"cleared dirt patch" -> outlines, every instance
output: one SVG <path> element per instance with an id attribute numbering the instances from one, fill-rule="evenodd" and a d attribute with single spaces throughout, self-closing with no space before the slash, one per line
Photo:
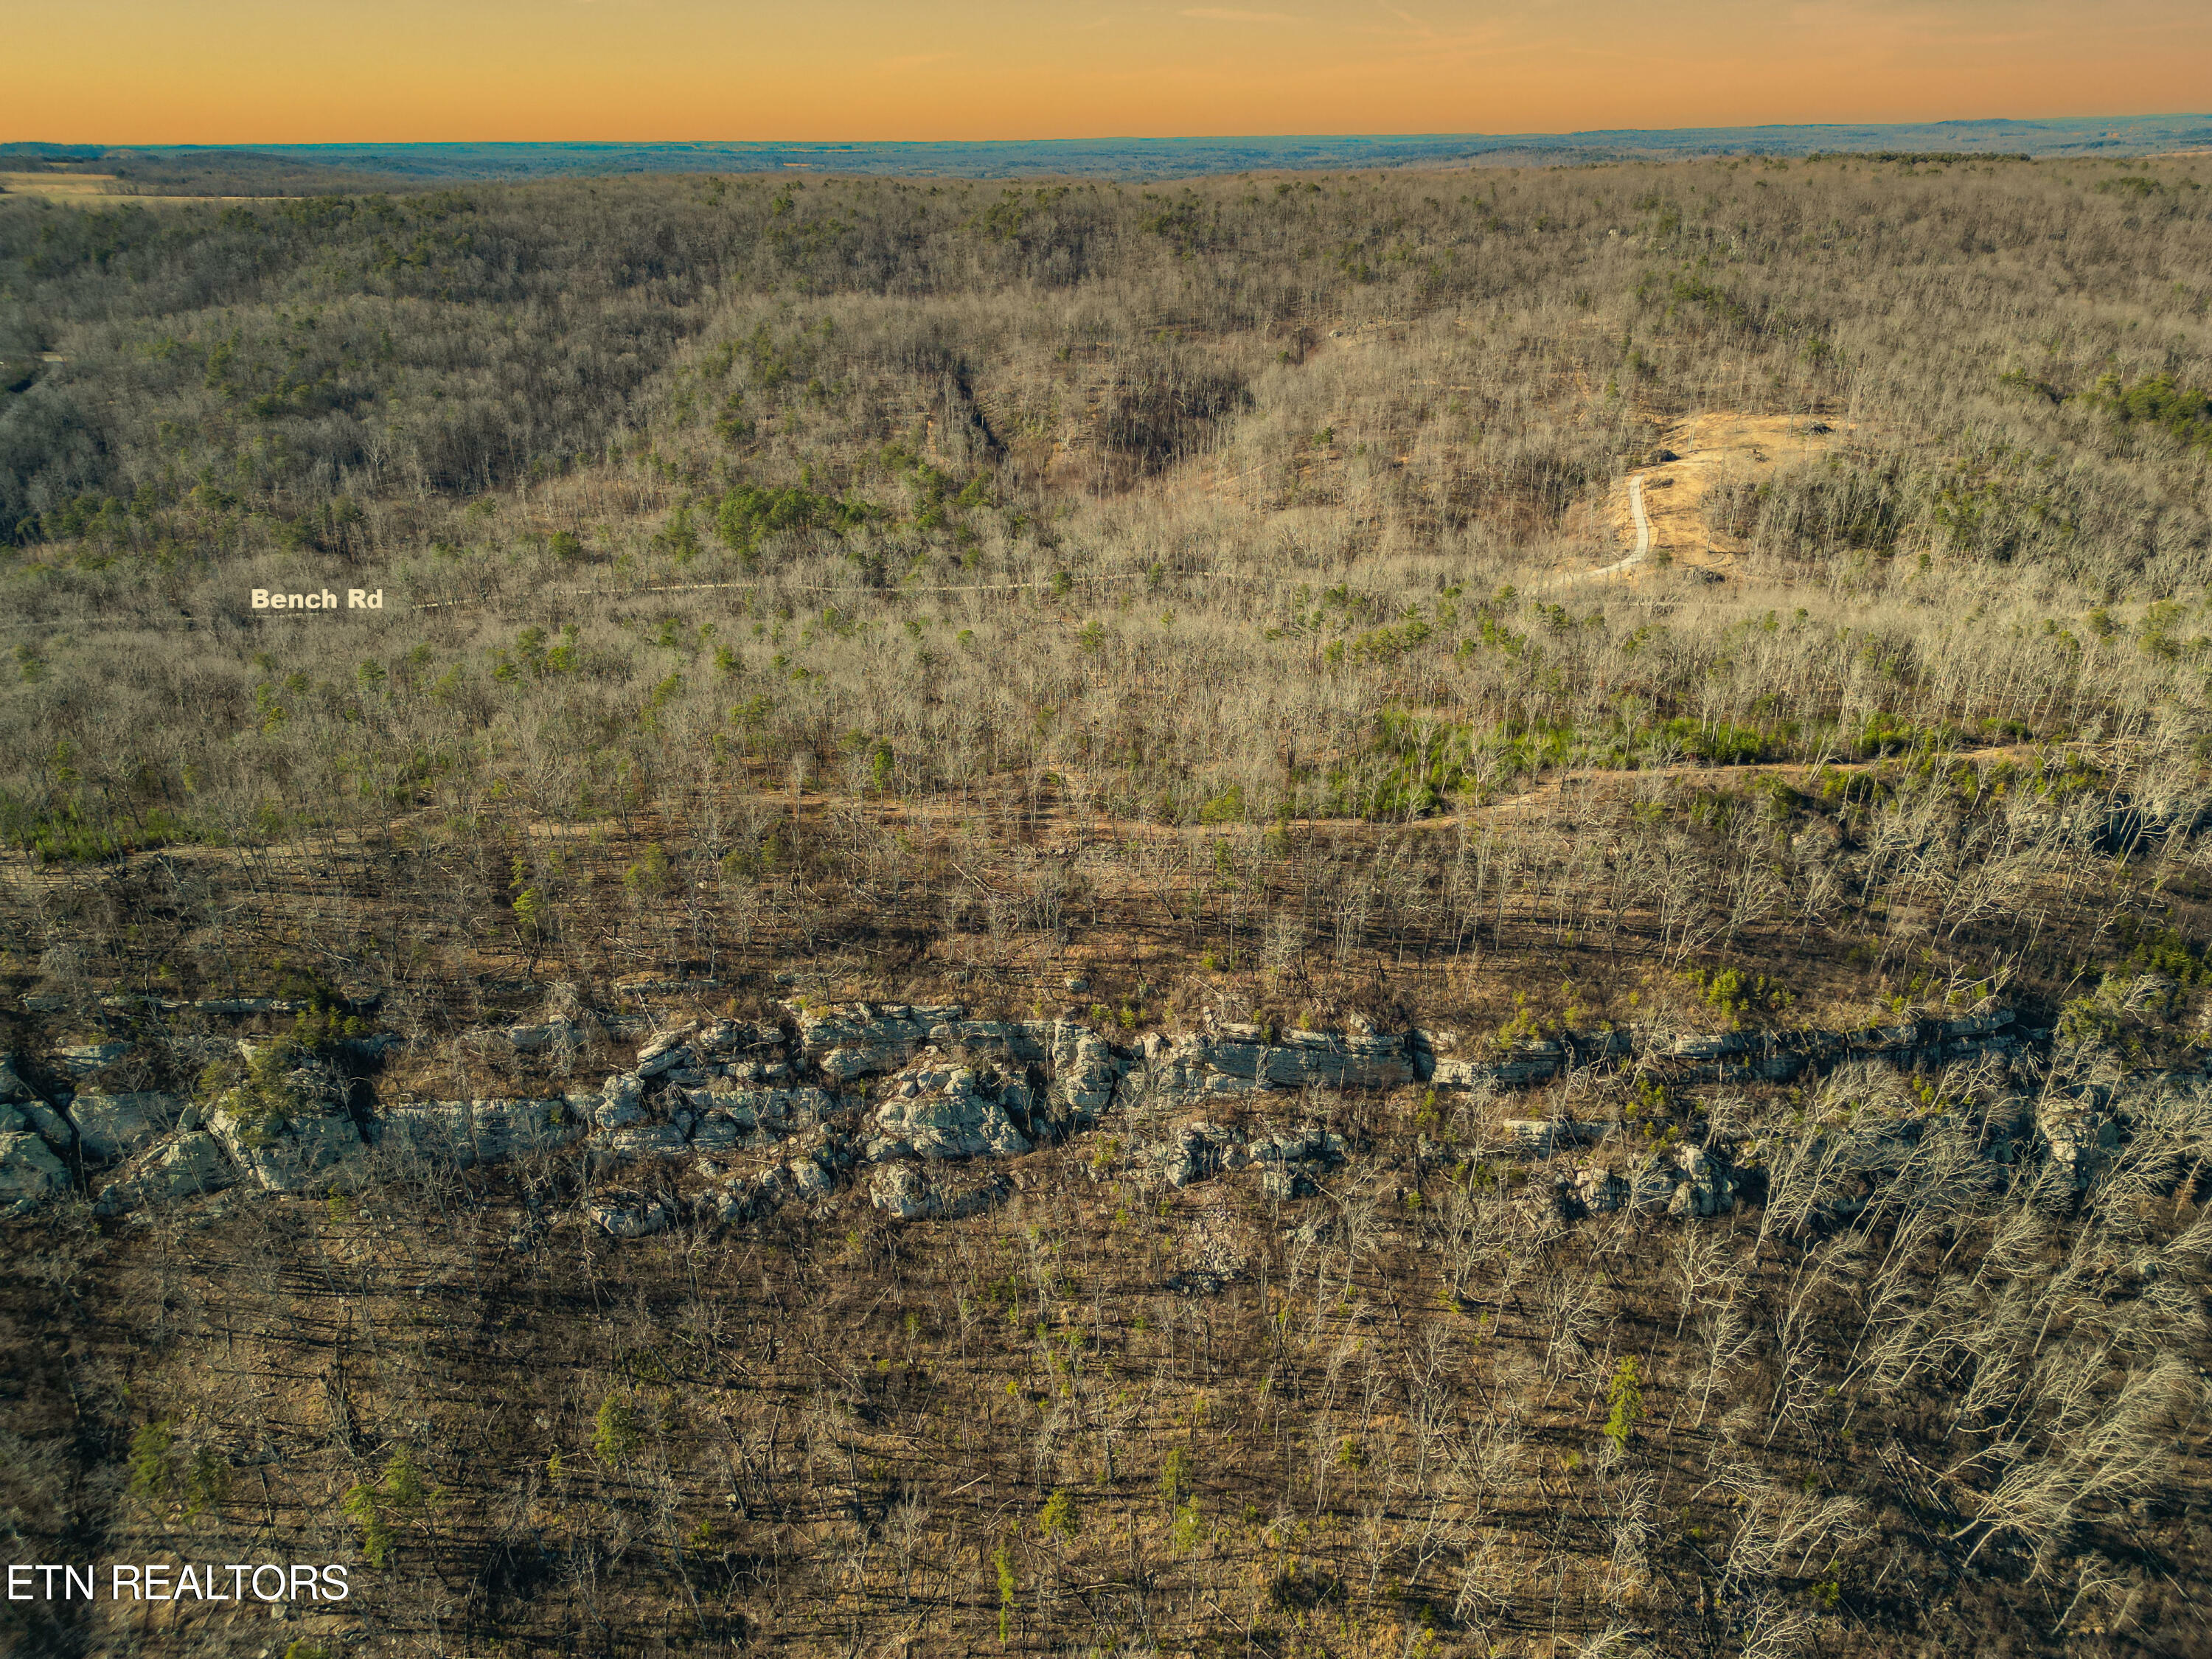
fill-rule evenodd
<path id="1" fill-rule="evenodd" d="M 1736 574 L 1744 547 L 1741 540 L 1719 531 L 1706 519 L 1708 497 L 1726 479 L 1762 480 L 1784 465 L 1816 458 L 1863 434 L 1862 423 L 1803 416 L 1756 416 L 1717 411 L 1691 416 L 1666 428 L 1655 448 L 1674 457 L 1636 470 L 1651 534 L 1651 556 L 1614 573 L 1632 581 L 1672 563 L 1727 576 Z M 1624 550 L 1634 550 L 1638 536 L 1631 506 L 1629 479 L 1625 477 L 1611 494 L 1607 519 Z"/>

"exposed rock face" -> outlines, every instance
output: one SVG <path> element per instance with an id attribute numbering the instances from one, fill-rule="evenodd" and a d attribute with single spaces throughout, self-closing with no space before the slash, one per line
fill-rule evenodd
<path id="1" fill-rule="evenodd" d="M 858 1003 L 814 1012 L 790 1004 L 798 1021 L 800 1054 L 833 1086 L 901 1066 L 929 1039 L 933 1026 L 960 1021 L 965 1011 L 956 1006 L 875 1005 Z"/>
<path id="2" fill-rule="evenodd" d="M 1562 1149 L 1591 1144 L 1601 1139 L 1607 1132 L 1607 1125 L 1563 1119 L 1507 1119 L 1498 1126 L 1506 1138 L 1505 1150 L 1522 1158 L 1547 1159 Z"/>
<path id="3" fill-rule="evenodd" d="M 1678 1151 L 1675 1164 L 1681 1177 L 1667 1200 L 1670 1214 L 1709 1218 L 1735 1208 L 1737 1190 L 1730 1170 L 1717 1154 L 1695 1146 L 1686 1146 Z"/>
<path id="4" fill-rule="evenodd" d="M 168 1203 L 217 1192 L 239 1182 L 241 1172 L 225 1155 L 215 1135 L 196 1129 L 185 1133 L 137 1158 L 116 1178 L 102 1186 L 95 1206 L 102 1215 L 116 1215 L 147 1206 Z"/>
<path id="5" fill-rule="evenodd" d="M 1229 1127 L 1202 1120 L 1182 1126 L 1171 1138 L 1148 1149 L 1148 1158 L 1169 1184 L 1179 1189 L 1224 1170 L 1245 1168 L 1250 1161 L 1241 1136 Z"/>
<path id="6" fill-rule="evenodd" d="M 1081 1127 L 1091 1124 L 1109 1107 L 1124 1066 L 1109 1042 L 1090 1029 L 1063 1021 L 1054 1024 L 1049 1050 L 1045 1061 L 1049 1074 L 1048 1097 L 1055 1117 L 1066 1127 Z"/>
<path id="7" fill-rule="evenodd" d="M 26 1214 L 46 1200 L 65 1192 L 70 1184 L 68 1170 L 40 1136 L 31 1132 L 0 1133 L 0 1218 Z"/>
<path id="8" fill-rule="evenodd" d="M 57 1151 L 65 1153 L 76 1144 L 76 1134 L 73 1127 L 63 1115 L 41 1102 L 27 1101 L 17 1104 L 14 1109 L 22 1116 L 31 1128 L 46 1140 Z"/>
<path id="9" fill-rule="evenodd" d="M 2087 1188 L 2119 1144 L 2118 1126 L 2102 1112 L 2094 1098 L 2051 1096 L 2037 1103 L 2035 1127 L 2043 1140 L 2051 1165 L 2062 1171 L 2076 1190 Z"/>
<path id="10" fill-rule="evenodd" d="M 1348 1148 L 1342 1136 L 1316 1125 L 1249 1134 L 1241 1129 L 1200 1120 L 1183 1126 L 1169 1139 L 1150 1148 L 1149 1159 L 1169 1184 L 1181 1188 L 1218 1173 L 1255 1168 L 1261 1171 L 1264 1188 L 1273 1196 L 1285 1198 L 1307 1195 L 1315 1190 L 1311 1177 L 1343 1161 Z"/>
<path id="11" fill-rule="evenodd" d="M 20 1097 L 0 1106 L 0 1133 L 36 1133 L 55 1150 L 65 1153 L 76 1142 L 76 1133 L 66 1118 L 27 1092 Z"/>
<path id="12" fill-rule="evenodd" d="M 866 1157 L 875 1164 L 902 1158 L 946 1160 L 987 1155 L 1009 1157 L 1029 1152 L 1033 1143 L 1023 1131 L 1036 1103 L 1028 1085 L 950 1061 L 935 1054 L 890 1079 L 884 1087 L 882 1103 L 871 1117 Z"/>
<path id="13" fill-rule="evenodd" d="M 742 1224 L 775 1210 L 796 1190 L 787 1170 L 779 1165 L 754 1176 L 731 1179 L 705 1192 L 693 1200 L 695 1210 L 702 1218 L 726 1224 Z"/>
<path id="14" fill-rule="evenodd" d="M 708 1086 L 683 1091 L 683 1096 L 695 1118 L 690 1130 L 691 1145 L 705 1151 L 765 1150 L 784 1139 L 825 1121 L 838 1109 L 837 1098 L 817 1088 L 760 1090 Z"/>
<path id="15" fill-rule="evenodd" d="M 10 1054 L 0 1054 L 0 1103 L 10 1103 L 35 1099 L 35 1093 L 23 1079 L 17 1069 L 15 1055 Z"/>
<path id="16" fill-rule="evenodd" d="M 115 1162 L 140 1152 L 179 1126 L 189 1104 L 182 1097 L 153 1091 L 117 1095 L 81 1094 L 72 1099 L 67 1109 L 85 1156 L 105 1162 Z"/>
<path id="17" fill-rule="evenodd" d="M 986 1063 L 1012 1073 L 1042 1072 L 1046 1080 L 1037 1105 L 1060 1133 L 1087 1127 L 1110 1107 L 1127 1062 L 1107 1039 L 1089 1028 L 1067 1020 L 1006 1022 L 963 1020 L 940 1021 L 929 1030 L 931 1046 L 971 1063 Z"/>
<path id="18" fill-rule="evenodd" d="M 633 1063 L 597 1085 L 538 1099 L 409 1102 L 355 1121 L 342 1110 L 254 1117 L 219 1102 L 204 1127 L 199 1111 L 177 1095 L 88 1092 L 58 1112 L 36 1098 L 21 1065 L 0 1056 L 0 1207 L 11 1212 L 68 1189 L 73 1146 L 88 1164 L 117 1166 L 94 1187 L 112 1215 L 248 1180 L 275 1191 L 313 1194 L 420 1160 L 443 1166 L 486 1165 L 586 1143 L 591 1171 L 650 1192 L 605 1194 L 587 1218 L 617 1237 L 659 1231 L 682 1212 L 722 1223 L 757 1218 L 786 1201 L 827 1199 L 858 1160 L 867 1162 L 867 1195 L 883 1213 L 908 1221 L 970 1213 L 1012 1189 L 991 1164 L 1124 1113 L 1138 1139 L 1134 1161 L 1175 1188 L 1247 1170 L 1275 1198 L 1302 1198 L 1348 1152 L 1340 1134 L 1304 1123 L 1308 1093 L 1377 1091 L 1413 1084 L 1486 1094 L 1595 1066 L 1635 1066 L 1668 1084 L 1776 1079 L 1820 1068 L 1861 1066 L 1873 1077 L 1969 1058 L 2005 1067 L 2049 1035 L 2018 1032 L 2006 1011 L 1843 1033 L 1566 1031 L 1460 1058 L 1449 1032 L 1301 1032 L 1225 1024 L 1128 1044 L 1070 1020 L 970 1020 L 958 1006 L 854 1004 L 794 1011 L 797 1032 L 720 1018 L 649 1033 L 645 1018 L 596 1017 L 569 1002 L 540 1024 L 481 1033 L 565 1066 L 586 1038 L 646 1033 Z M 1649 1151 L 1606 1124 L 1540 1117 L 1504 1120 L 1500 1152 L 1519 1162 L 1560 1161 L 1550 1187 L 1567 1212 L 1717 1216 L 1785 1176 L 1799 1216 L 1855 1214 L 1937 1121 L 1917 1113 L 1749 1142 Z M 1990 1160 L 2041 1152 L 2077 1187 L 2091 1182 L 2126 1132 L 2088 1094 L 2039 1096 L 2012 1128 L 1990 1127 Z M 58 1052 L 49 1068 L 88 1075 L 129 1054 L 113 1042 Z M 373 1036 L 325 1059 L 373 1060 L 393 1038 Z M 1427 1163 L 1465 1155 L 1423 1138 L 1416 1158 Z"/>
<path id="19" fill-rule="evenodd" d="M 607 1194 L 594 1199 L 586 1208 L 591 1221 L 617 1239 L 635 1239 L 666 1231 L 677 1219 L 673 1206 L 662 1196 L 625 1194 Z"/>
<path id="20" fill-rule="evenodd" d="M 1604 1213 L 1617 1210 L 1629 1200 L 1631 1183 L 1618 1172 L 1602 1166 L 1594 1166 L 1577 1170 L 1569 1185 L 1570 1203 L 1582 1213 Z"/>
<path id="21" fill-rule="evenodd" d="M 593 1146 L 603 1149 L 616 1164 L 659 1160 L 673 1162 L 688 1157 L 691 1149 L 683 1125 L 673 1123 L 646 1123 L 628 1127 L 593 1139 Z"/>
<path id="22" fill-rule="evenodd" d="M 1364 1030 L 1340 1034 L 1301 1031 L 1272 1034 L 1259 1027 L 1224 1024 L 1212 1030 L 1171 1038 L 1156 1033 L 1145 1041 L 1142 1090 L 1156 1104 L 1184 1108 L 1210 1098 L 1309 1088 L 1346 1090 L 1384 1089 L 1415 1080 L 1413 1051 L 1403 1036 Z"/>
<path id="23" fill-rule="evenodd" d="M 364 1176 L 365 1145 L 356 1124 L 344 1116 L 305 1116 L 276 1123 L 263 1120 L 217 1117 L 212 1128 L 231 1157 L 269 1190 L 285 1193 L 322 1192 L 335 1187 L 349 1187 Z"/>
<path id="24" fill-rule="evenodd" d="M 86 1077 L 127 1057 L 131 1051 L 131 1044 L 122 1042 L 107 1042 L 95 1044 L 64 1047 L 55 1051 L 55 1057 L 59 1065 L 74 1077 Z"/>
<path id="25" fill-rule="evenodd" d="M 1501 1058 L 1489 1062 L 1453 1058 L 1436 1060 L 1430 1079 L 1439 1089 L 1476 1089 L 1486 1085 L 1519 1086 L 1546 1081 L 1557 1075 L 1565 1060 L 1565 1050 L 1559 1044 L 1549 1042 L 1531 1042 L 1516 1045 Z"/>
<path id="26" fill-rule="evenodd" d="M 996 1173 L 979 1182 L 955 1183 L 945 1170 L 909 1164 L 890 1164 L 878 1168 L 870 1178 L 869 1196 L 875 1206 L 896 1219 L 955 1218 L 979 1212 L 1005 1200 L 1012 1185 Z"/>
<path id="27" fill-rule="evenodd" d="M 643 1076 L 635 1072 L 610 1077 L 602 1088 L 599 1102 L 591 1111 L 591 1118 L 599 1129 L 608 1131 L 618 1130 L 641 1120 L 644 1115 L 641 1105 L 645 1085 Z"/>

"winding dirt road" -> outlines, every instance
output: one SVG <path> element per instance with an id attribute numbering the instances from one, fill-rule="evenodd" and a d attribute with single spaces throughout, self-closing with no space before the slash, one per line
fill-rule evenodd
<path id="1" fill-rule="evenodd" d="M 1629 481 L 1629 502 L 1636 531 L 1636 540 L 1633 551 L 1625 558 L 1587 573 L 1593 575 L 1615 574 L 1630 568 L 1649 556 L 1652 545 L 1652 530 L 1644 501 L 1644 477 L 1639 474 L 1632 476 Z"/>

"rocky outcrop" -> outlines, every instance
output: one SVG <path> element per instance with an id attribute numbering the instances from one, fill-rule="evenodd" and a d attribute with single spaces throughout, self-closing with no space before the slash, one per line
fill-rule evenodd
<path id="1" fill-rule="evenodd" d="M 778 1165 L 749 1176 L 736 1176 L 723 1180 L 696 1196 L 693 1201 L 694 1212 L 703 1221 L 729 1225 L 744 1224 L 773 1211 L 798 1193 L 798 1183 L 787 1166 Z"/>
<path id="2" fill-rule="evenodd" d="M 11 1054 L 0 1054 L 0 1103 L 13 1103 L 36 1098 L 35 1093 L 24 1080 L 17 1067 L 16 1057 Z"/>
<path id="3" fill-rule="evenodd" d="M 74 1145 L 76 1134 L 66 1118 L 38 1099 L 27 1097 L 0 1105 L 0 1133 L 35 1133 L 54 1149 L 65 1154 Z"/>
<path id="4" fill-rule="evenodd" d="M 85 1078 L 118 1062 L 131 1055 L 132 1045 L 126 1042 L 111 1041 L 94 1044 L 65 1046 L 54 1051 L 55 1063 L 74 1078 Z"/>
<path id="5" fill-rule="evenodd" d="M 179 1127 L 190 1103 L 181 1097 L 154 1091 L 113 1095 L 81 1094 L 71 1098 L 66 1113 L 74 1127 L 78 1145 L 87 1158 L 112 1164 L 139 1152 Z"/>
<path id="6" fill-rule="evenodd" d="M 1609 1125 L 1564 1119 L 1505 1119 L 1498 1125 L 1503 1139 L 1501 1149 L 1510 1156 L 1535 1159 L 1548 1158 L 1560 1150 L 1598 1142 L 1607 1132 Z"/>
<path id="7" fill-rule="evenodd" d="M 869 1194 L 872 1204 L 896 1220 L 911 1221 L 929 1218 L 957 1218 L 981 1212 L 999 1204 L 1012 1192 L 1012 1184 L 995 1171 L 982 1179 L 963 1182 L 951 1170 L 910 1164 L 891 1164 L 876 1170 L 870 1177 Z"/>
<path id="8" fill-rule="evenodd" d="M 800 1133 L 826 1121 L 839 1109 L 838 1098 L 820 1089 L 808 1086 L 791 1089 L 720 1089 L 711 1087 L 684 1091 L 687 1108 L 694 1115 L 689 1136 L 694 1147 L 710 1152 L 766 1150 L 794 1133 Z"/>
<path id="9" fill-rule="evenodd" d="M 1386 1089 L 1416 1080 L 1413 1051 L 1404 1036 L 1363 1030 L 1340 1034 L 1299 1031 L 1275 1034 L 1262 1027 L 1228 1024 L 1174 1037 L 1155 1033 L 1144 1041 L 1140 1066 L 1133 1073 L 1141 1097 L 1155 1106 L 1172 1109 L 1273 1091 Z"/>
<path id="10" fill-rule="evenodd" d="M 1675 1167 L 1680 1179 L 1674 1182 L 1668 1201 L 1669 1214 L 1706 1218 L 1735 1208 L 1738 1187 L 1731 1170 L 1717 1153 L 1695 1146 L 1686 1146 L 1676 1152 Z"/>
<path id="11" fill-rule="evenodd" d="M 1201 1120 L 1184 1125 L 1168 1139 L 1148 1148 L 1145 1156 L 1164 1181 L 1179 1189 L 1220 1173 L 1256 1170 L 1261 1174 L 1263 1189 L 1271 1196 L 1287 1199 L 1308 1195 L 1316 1190 L 1315 1177 L 1345 1159 L 1348 1149 L 1343 1136 L 1318 1125 L 1249 1133 L 1245 1129 Z"/>
<path id="12" fill-rule="evenodd" d="M 27 1132 L 0 1133 L 0 1217 L 10 1218 L 29 1212 L 47 1200 L 65 1193 L 70 1185 L 68 1169 L 39 1134 Z"/>
<path id="13" fill-rule="evenodd" d="M 240 1168 L 228 1158 L 214 1134 L 192 1129 L 143 1155 L 101 1188 L 94 1206 L 102 1215 L 118 1215 L 154 1204 L 171 1203 L 218 1192 L 236 1183 L 241 1177 Z"/>
<path id="14" fill-rule="evenodd" d="M 616 1239 L 635 1239 L 667 1231 L 677 1220 L 677 1209 L 665 1196 L 647 1194 L 608 1193 L 593 1197 L 585 1207 L 591 1222 Z"/>
<path id="15" fill-rule="evenodd" d="M 1441 1030 L 1286 1031 L 1224 1022 L 1129 1042 L 1071 1020 L 972 1020 L 960 1006 L 859 1003 L 792 1009 L 790 1028 L 710 1018 L 652 1031 L 646 1016 L 597 1016 L 568 998 L 540 1022 L 467 1034 L 471 1052 L 523 1054 L 556 1077 L 619 1031 L 641 1038 L 630 1063 L 597 1083 L 529 1098 L 404 1102 L 355 1118 L 331 1080 L 350 1064 L 372 1065 L 394 1037 L 356 1038 L 293 1079 L 295 1097 L 326 1099 L 325 1109 L 255 1113 L 241 1092 L 201 1111 L 175 1094 L 56 1093 L 63 1110 L 38 1099 L 27 1078 L 118 1073 L 131 1051 L 113 1042 L 59 1050 L 39 1068 L 0 1057 L 0 1207 L 33 1205 L 70 1187 L 72 1157 L 93 1170 L 100 1209 L 118 1216 L 241 1184 L 294 1194 L 346 1188 L 389 1170 L 489 1165 L 584 1146 L 592 1206 L 581 1218 L 612 1237 L 645 1237 L 685 1215 L 719 1224 L 757 1219 L 787 1201 L 817 1202 L 854 1176 L 884 1215 L 908 1221 L 973 1213 L 1012 1190 L 1000 1164 L 1112 1120 L 1126 1124 L 1139 1176 L 1174 1187 L 1241 1174 L 1285 1201 L 1309 1195 L 1351 1150 L 1308 1098 L 1413 1086 L 1486 1096 L 1597 1068 L 1634 1069 L 1667 1085 L 1772 1080 L 1853 1065 L 1876 1077 L 1907 1068 L 1995 1060 L 1994 1078 L 2039 1043 L 2002 1010 L 1856 1031 L 1780 1033 L 1571 1030 L 1474 1048 Z M 1908 1155 L 1917 1127 L 1869 1119 L 1778 1141 L 1649 1148 L 1611 1123 L 1534 1116 L 1500 1120 L 1489 1155 L 1534 1167 L 1569 1213 L 1723 1214 L 1762 1189 L 1772 1168 L 1820 1158 L 1820 1213 L 1850 1215 Z M 2034 1153 L 2086 1186 L 2127 1133 L 2092 1094 L 2047 1097 L 1990 1143 L 1990 1159 Z M 1431 1163 L 1469 1156 L 1424 1138 L 1415 1158 Z"/>
<path id="16" fill-rule="evenodd" d="M 302 1116 L 293 1120 L 243 1118 L 217 1116 L 210 1127 L 234 1162 L 267 1190 L 288 1194 L 319 1193 L 351 1186 L 366 1176 L 365 1141 L 350 1118 L 340 1115 Z"/>
<path id="17" fill-rule="evenodd" d="M 1036 1101 L 1027 1084 L 940 1058 L 933 1049 L 921 1062 L 895 1075 L 884 1088 L 881 1103 L 869 1118 L 865 1156 L 872 1164 L 906 1159 L 938 1161 L 986 1156 L 1016 1157 L 1031 1151 L 1033 1143 L 1025 1131 Z"/>
<path id="18" fill-rule="evenodd" d="M 789 1004 L 796 1018 L 800 1053 L 805 1062 L 834 1086 L 902 1066 L 929 1040 L 933 1027 L 961 1021 L 965 1011 L 956 1006 L 936 1006 L 855 1003 L 818 1011 Z"/>
<path id="19" fill-rule="evenodd" d="M 2087 1188 L 2120 1144 L 2120 1127 L 2105 1110 L 2095 1095 L 2072 1096 L 2050 1095 L 2038 1102 L 2034 1116 L 2035 1128 L 2043 1143 L 2048 1162 L 2077 1190 Z"/>

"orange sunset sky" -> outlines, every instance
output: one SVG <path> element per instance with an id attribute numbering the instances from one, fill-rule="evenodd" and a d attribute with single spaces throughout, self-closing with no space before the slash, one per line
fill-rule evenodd
<path id="1" fill-rule="evenodd" d="M 4 33 L 10 64 L 0 139 L 113 143 L 522 140 L 966 139 L 1259 134 L 1559 131 L 1582 129 L 2189 112 L 2212 108 L 2212 4 L 2204 0 L 1613 0 L 1522 3 L 1407 0 L 1407 3 L 1095 4 L 1087 0 L 13 0 Z"/>

